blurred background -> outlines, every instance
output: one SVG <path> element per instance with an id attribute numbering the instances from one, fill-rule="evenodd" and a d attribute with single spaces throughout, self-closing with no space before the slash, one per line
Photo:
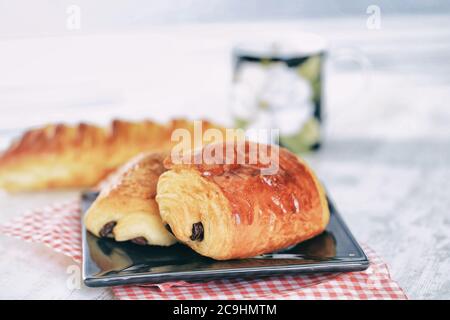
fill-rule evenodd
<path id="1" fill-rule="evenodd" d="M 163 120 L 174 116 L 203 117 L 225 123 L 230 120 L 230 96 L 232 73 L 232 47 L 237 43 L 253 40 L 272 41 L 281 38 L 295 42 L 300 32 L 312 32 L 326 38 L 329 50 L 324 85 L 325 111 L 329 118 L 326 129 L 352 135 L 361 129 L 365 135 L 375 135 L 422 136 L 430 126 L 446 122 L 448 116 L 436 115 L 428 105 L 443 102 L 448 94 L 449 68 L 447 61 L 450 52 L 449 23 L 450 2 L 442 1 L 330 1 L 295 0 L 273 1 L 202 0 L 148 1 L 28 1 L 0 1 L 0 146 L 4 146 L 9 138 L 24 128 L 54 121 L 75 122 L 79 121 L 106 122 L 113 117 L 139 118 L 148 117 Z M 402 110 L 418 104 L 422 98 L 429 107 L 421 105 L 414 111 L 423 115 L 418 123 Z M 369 26 L 372 13 L 370 6 L 379 7 L 379 25 Z M 361 73 L 361 65 L 352 58 L 355 52 L 367 58 Z M 442 125 L 443 134 L 448 135 L 450 127 Z M 361 122 L 360 118 L 369 119 L 371 123 Z M 345 53 L 351 49 L 350 57 Z M 389 109 L 389 117 L 384 116 Z"/>
<path id="2" fill-rule="evenodd" d="M 72 123 L 83 121 L 106 124 L 113 118 L 167 120 L 173 117 L 206 118 L 225 125 L 233 125 L 233 108 L 230 103 L 234 85 L 232 48 L 238 43 L 280 40 L 298 43 L 302 33 L 314 33 L 326 41 L 326 53 L 322 73 L 322 99 L 323 123 L 320 127 L 322 147 L 305 155 L 326 185 L 359 240 L 368 243 L 388 261 L 394 276 L 413 298 L 448 297 L 449 292 L 450 244 L 450 196 L 450 1 L 409 1 L 218 0 L 130 1 L 107 0 L 88 1 L 0 0 L 0 149 L 7 146 L 11 139 L 28 127 L 59 121 Z M 42 203 L 48 203 L 48 198 L 39 198 Z"/>

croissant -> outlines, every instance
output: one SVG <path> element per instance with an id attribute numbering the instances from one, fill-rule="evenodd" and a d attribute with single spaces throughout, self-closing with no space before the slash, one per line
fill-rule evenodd
<path id="1" fill-rule="evenodd" d="M 73 126 L 61 124 L 47 126 L 27 131 L 21 138 L 10 146 L 4 153 L 0 154 L 0 187 L 11 192 L 61 188 L 82 188 L 94 186 L 121 165 L 140 152 L 168 150 L 175 144 L 170 140 L 173 130 L 180 128 L 186 128 L 191 134 L 194 130 L 194 122 L 178 119 L 163 125 L 150 121 L 130 122 L 118 120 L 114 120 L 109 128 L 105 128 L 83 123 Z M 206 121 L 199 122 L 204 129 L 212 128 L 223 129 Z"/>
<path id="2" fill-rule="evenodd" d="M 203 150 L 192 152 L 192 159 L 204 159 L 200 162 L 174 163 L 169 157 L 164 164 L 169 170 L 161 175 L 158 182 L 156 199 L 162 220 L 169 225 L 176 238 L 200 254 L 219 260 L 251 257 L 285 248 L 313 237 L 324 231 L 329 221 L 329 209 L 324 191 L 311 169 L 298 157 L 285 149 L 273 146 L 266 146 L 269 152 L 277 151 L 278 156 L 276 160 L 278 169 L 272 174 L 263 174 L 263 169 L 267 169 L 266 162 L 257 161 L 253 164 L 248 160 L 252 158 L 251 151 L 262 146 L 254 143 L 244 142 L 244 148 L 238 148 L 238 143 L 227 142 L 205 146 Z M 206 164 L 205 151 L 208 147 L 215 151 L 223 149 L 222 153 L 234 156 L 221 164 Z M 231 153 L 226 152 L 225 148 L 230 148 Z"/>
<path id="3" fill-rule="evenodd" d="M 88 210 L 84 219 L 86 228 L 97 237 L 111 237 L 118 241 L 131 241 L 143 245 L 147 244 L 154 245 L 168 246 L 175 243 L 176 239 L 165 227 L 160 217 L 158 207 L 155 200 L 157 180 L 165 170 L 163 164 L 164 155 L 160 153 L 148 153 L 138 155 L 118 170 L 110 180 L 109 185 L 104 188 Z"/>

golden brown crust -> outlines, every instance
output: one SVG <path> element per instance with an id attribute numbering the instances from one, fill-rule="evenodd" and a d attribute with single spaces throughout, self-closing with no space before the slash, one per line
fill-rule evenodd
<path id="1" fill-rule="evenodd" d="M 163 151 L 172 148 L 171 135 L 175 128 L 186 128 L 192 132 L 193 121 L 178 119 L 164 125 L 149 121 L 132 122 L 119 120 L 114 120 L 109 128 L 105 128 L 83 123 L 73 126 L 61 124 L 51 125 L 28 131 L 6 151 L 0 155 L 0 187 L 9 191 L 23 191 L 60 188 L 81 188 L 94 186 L 110 173 L 134 156 L 145 151 Z M 218 127 L 206 121 L 201 121 L 204 128 Z"/>
<path id="2" fill-rule="evenodd" d="M 176 237 L 203 255 L 218 259 L 244 258 L 275 251 L 308 239 L 324 231 L 329 219 L 329 213 L 324 191 L 309 167 L 290 152 L 279 147 L 279 169 L 274 175 L 262 175 L 261 170 L 264 166 L 260 164 L 240 164 L 236 163 L 207 165 L 176 164 L 166 161 L 166 165 L 171 169 L 163 174 L 159 179 L 156 200 L 159 205 L 162 219 L 169 224 Z M 245 156 L 248 157 L 249 146 L 256 144 L 246 143 Z M 203 233 L 200 237 L 195 234 L 199 227 Z"/>
<path id="3" fill-rule="evenodd" d="M 126 241 L 140 239 L 141 244 L 161 245 L 165 246 L 173 244 L 177 241 L 167 230 L 161 220 L 157 204 L 155 200 L 157 180 L 165 170 L 163 166 L 164 153 L 145 153 L 137 156 L 124 165 L 111 180 L 108 186 L 104 188 L 87 212 L 85 218 L 85 224 L 87 229 L 96 236 L 112 237 L 117 241 Z M 105 225 L 109 225 L 109 229 L 106 233 Z"/>

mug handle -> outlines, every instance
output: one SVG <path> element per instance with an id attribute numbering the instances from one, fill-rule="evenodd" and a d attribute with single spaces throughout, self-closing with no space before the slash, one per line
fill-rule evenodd
<path id="1" fill-rule="evenodd" d="M 329 60 L 332 64 L 336 64 L 340 61 L 345 61 L 352 62 L 356 64 L 360 70 L 360 73 L 362 77 L 360 84 L 347 99 L 339 102 L 339 105 L 347 105 L 353 103 L 370 87 L 371 79 L 371 75 L 373 67 L 371 62 L 367 56 L 360 50 L 350 47 L 338 47 L 329 51 Z"/>

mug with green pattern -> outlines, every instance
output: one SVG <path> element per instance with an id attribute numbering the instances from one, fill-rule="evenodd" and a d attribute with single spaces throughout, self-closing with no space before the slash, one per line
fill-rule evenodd
<path id="1" fill-rule="evenodd" d="M 319 149 L 321 141 L 321 126 L 323 118 L 323 69 L 326 53 L 324 40 L 319 36 L 308 34 L 302 34 L 294 44 L 274 42 L 268 43 L 248 43 L 237 45 L 233 51 L 234 64 L 231 107 L 232 115 L 235 126 L 245 129 L 272 128 L 279 129 L 279 144 L 295 152 L 300 152 Z"/>

